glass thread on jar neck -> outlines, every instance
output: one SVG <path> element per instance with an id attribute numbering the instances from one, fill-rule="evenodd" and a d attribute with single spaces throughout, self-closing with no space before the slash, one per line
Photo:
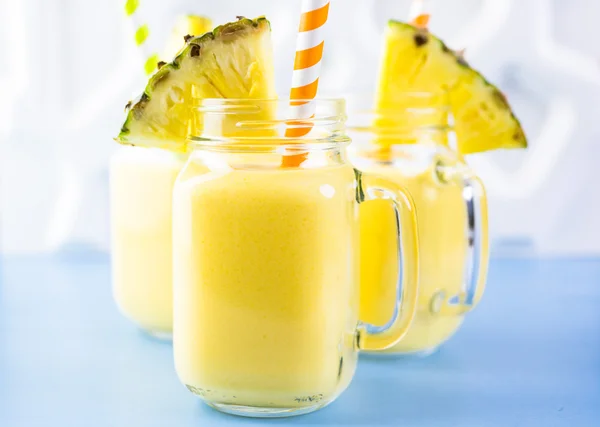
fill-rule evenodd
<path id="1" fill-rule="evenodd" d="M 247 151 L 256 148 L 265 149 L 269 147 L 274 151 L 281 152 L 333 147 L 350 142 L 345 127 L 346 118 L 345 100 L 332 98 L 307 101 L 314 104 L 312 118 L 297 119 L 293 110 L 296 106 L 286 99 L 209 99 L 199 100 L 193 111 L 188 138 L 193 146 L 211 150 L 234 150 L 242 148 Z M 310 128 L 310 132 L 300 137 L 287 137 L 285 131 L 290 128 Z M 294 101 L 295 104 L 302 101 Z"/>
<path id="2" fill-rule="evenodd" d="M 352 94 L 347 96 L 349 118 L 347 124 L 348 134 L 352 138 L 354 148 L 366 152 L 371 156 L 383 162 L 392 162 L 395 156 L 404 151 L 401 147 L 406 147 L 412 145 L 424 145 L 454 148 L 456 144 L 456 140 L 453 130 L 453 117 L 449 102 L 448 92 L 443 91 L 437 92 L 406 92 L 396 97 L 376 94 Z"/>
<path id="3" fill-rule="evenodd" d="M 314 114 L 310 118 L 299 119 L 294 109 L 299 101 L 292 103 L 286 99 L 201 99 L 194 108 L 192 120 L 189 127 L 188 146 L 193 158 L 203 162 L 227 164 L 230 169 L 240 168 L 263 169 L 309 169 L 346 163 L 345 148 L 350 142 L 345 125 L 346 119 L 345 100 L 332 98 L 312 100 L 311 110 Z M 300 165 L 289 166 L 285 164 L 284 159 L 302 153 L 306 155 Z M 308 133 L 302 132 L 302 136 L 289 136 L 285 131 L 291 128 L 310 129 Z"/>

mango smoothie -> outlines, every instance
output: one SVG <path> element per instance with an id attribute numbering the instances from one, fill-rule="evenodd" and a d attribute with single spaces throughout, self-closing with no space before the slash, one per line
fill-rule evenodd
<path id="1" fill-rule="evenodd" d="M 419 160 L 414 157 L 394 166 L 375 162 L 355 162 L 362 170 L 384 176 L 409 190 L 415 202 L 419 233 L 420 279 L 418 312 L 406 336 L 388 351 L 395 353 L 426 353 L 435 349 L 455 333 L 463 321 L 463 315 L 443 315 L 439 313 L 439 306 L 463 290 L 467 252 L 467 214 L 461 186 L 452 182 L 441 183 L 435 171 L 435 164 L 427 148 L 423 147 L 424 153 Z M 360 205 L 361 238 L 361 295 L 360 316 L 362 320 L 383 326 L 392 313 L 396 299 L 394 285 L 398 269 L 397 250 L 394 234 L 396 225 L 388 204 L 380 201 L 373 201 Z M 488 255 L 486 250 L 481 268 L 486 269 Z M 460 164 L 457 159 L 447 165 L 451 167 Z M 388 296 L 384 301 L 380 297 L 382 292 Z M 479 289 L 476 300 L 480 297 L 483 289 Z"/>
<path id="2" fill-rule="evenodd" d="M 184 163 L 185 158 L 162 150 L 132 147 L 122 147 L 112 158 L 110 168 L 110 197 L 111 215 L 113 291 L 115 299 L 124 315 L 148 332 L 158 335 L 170 335 L 172 330 L 172 211 L 171 203 L 173 188 L 176 178 Z"/>
<path id="3" fill-rule="evenodd" d="M 358 321 L 358 206 L 355 202 L 354 171 L 350 165 L 334 165 L 310 169 L 301 168 L 289 169 L 262 167 L 208 167 L 192 157 L 178 179 L 174 194 L 174 345 L 176 369 L 181 381 L 207 402 L 255 407 L 303 408 L 327 404 L 346 388 L 356 368 L 355 333 Z"/>

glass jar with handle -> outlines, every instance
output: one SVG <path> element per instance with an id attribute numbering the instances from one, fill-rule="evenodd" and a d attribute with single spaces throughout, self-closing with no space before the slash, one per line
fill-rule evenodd
<path id="1" fill-rule="evenodd" d="M 348 96 L 349 110 L 348 132 L 353 141 L 349 152 L 352 163 L 361 170 L 384 177 L 409 190 L 415 202 L 420 242 L 420 276 L 418 313 L 406 336 L 385 353 L 429 355 L 459 329 L 465 314 L 475 306 L 483 294 L 489 257 L 488 238 L 487 201 L 484 188 L 480 180 L 453 148 L 455 138 L 451 124 L 452 118 L 443 93 L 407 93 L 379 110 L 371 108 L 374 96 Z M 361 319 L 379 325 L 384 325 L 396 306 L 394 282 L 398 269 L 395 248 L 395 223 L 387 207 L 379 201 L 361 205 Z"/>
<path id="2" fill-rule="evenodd" d="M 358 350 L 380 350 L 394 345 L 407 332 L 417 306 L 418 258 L 416 222 L 413 202 L 407 191 L 383 178 L 359 172 L 349 163 L 345 150 L 350 141 L 345 131 L 345 102 L 339 99 L 313 101 L 314 118 L 290 121 L 297 100 L 256 100 L 206 99 L 199 105 L 189 159 L 176 181 L 173 200 L 174 298 L 174 351 L 177 374 L 188 389 L 218 410 L 241 415 L 262 417 L 295 415 L 314 411 L 333 401 L 348 385 L 355 371 Z M 381 200 L 395 220 L 395 254 L 403 272 L 394 279 L 395 306 L 384 326 L 377 327 L 359 320 L 359 205 Z M 311 129 L 304 137 L 286 138 L 285 130 L 291 127 Z M 295 167 L 284 166 L 283 156 L 301 154 L 303 161 Z"/>

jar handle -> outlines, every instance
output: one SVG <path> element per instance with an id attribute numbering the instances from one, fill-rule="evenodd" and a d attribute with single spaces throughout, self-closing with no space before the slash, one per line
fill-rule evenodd
<path id="1" fill-rule="evenodd" d="M 487 266 L 489 254 L 487 204 L 485 194 L 485 189 L 481 180 L 470 171 L 462 168 L 448 169 L 439 162 L 436 167 L 436 172 L 440 181 L 445 182 L 456 181 L 462 188 L 462 195 L 466 209 L 466 230 L 467 248 L 465 260 L 463 287 L 462 291 L 457 295 L 444 295 L 437 308 L 433 306 L 432 311 L 442 315 L 461 315 L 473 309 L 482 297 L 485 287 L 487 272 Z"/>
<path id="2" fill-rule="evenodd" d="M 358 344 L 359 350 L 383 350 L 391 347 L 401 340 L 407 332 L 416 314 L 417 308 L 419 269 L 417 221 L 415 211 L 415 205 L 409 192 L 403 188 L 384 178 L 356 171 L 357 179 L 357 198 L 360 203 L 373 200 L 386 200 L 390 202 L 395 213 L 397 232 L 399 268 L 396 288 L 397 296 L 392 317 L 385 326 L 378 326 L 363 322 L 359 322 Z M 401 224 L 408 224 L 408 226 L 401 226 Z"/>

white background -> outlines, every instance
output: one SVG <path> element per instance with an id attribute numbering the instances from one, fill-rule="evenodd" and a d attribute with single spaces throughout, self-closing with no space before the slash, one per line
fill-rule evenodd
<path id="1" fill-rule="evenodd" d="M 144 89 L 143 53 L 133 45 L 133 24 L 123 13 L 124 0 L 0 0 L 0 100 L 1 246 L 3 253 L 31 253 L 85 249 L 108 251 L 107 162 L 116 145 L 111 138 L 118 133 L 126 101 Z M 447 40 L 452 48 L 467 48 L 466 59 L 505 91 L 525 126 L 532 147 L 526 152 L 500 152 L 474 156 L 469 159 L 483 178 L 490 192 L 492 237 L 496 254 L 571 256 L 600 256 L 600 199 L 596 176 L 600 157 L 600 44 L 597 37 L 600 2 L 589 0 L 433 0 L 432 30 Z M 383 27 L 388 18 L 406 18 L 409 2 L 398 0 L 332 0 L 321 90 L 329 92 L 372 89 Z M 235 19 L 235 15 L 267 15 L 272 23 L 275 42 L 279 92 L 285 95 L 291 71 L 300 0 L 273 0 L 169 1 L 141 0 L 135 24 L 146 22 L 151 26 L 150 47 L 159 48 L 179 13 L 207 14 L 217 22 Z"/>

